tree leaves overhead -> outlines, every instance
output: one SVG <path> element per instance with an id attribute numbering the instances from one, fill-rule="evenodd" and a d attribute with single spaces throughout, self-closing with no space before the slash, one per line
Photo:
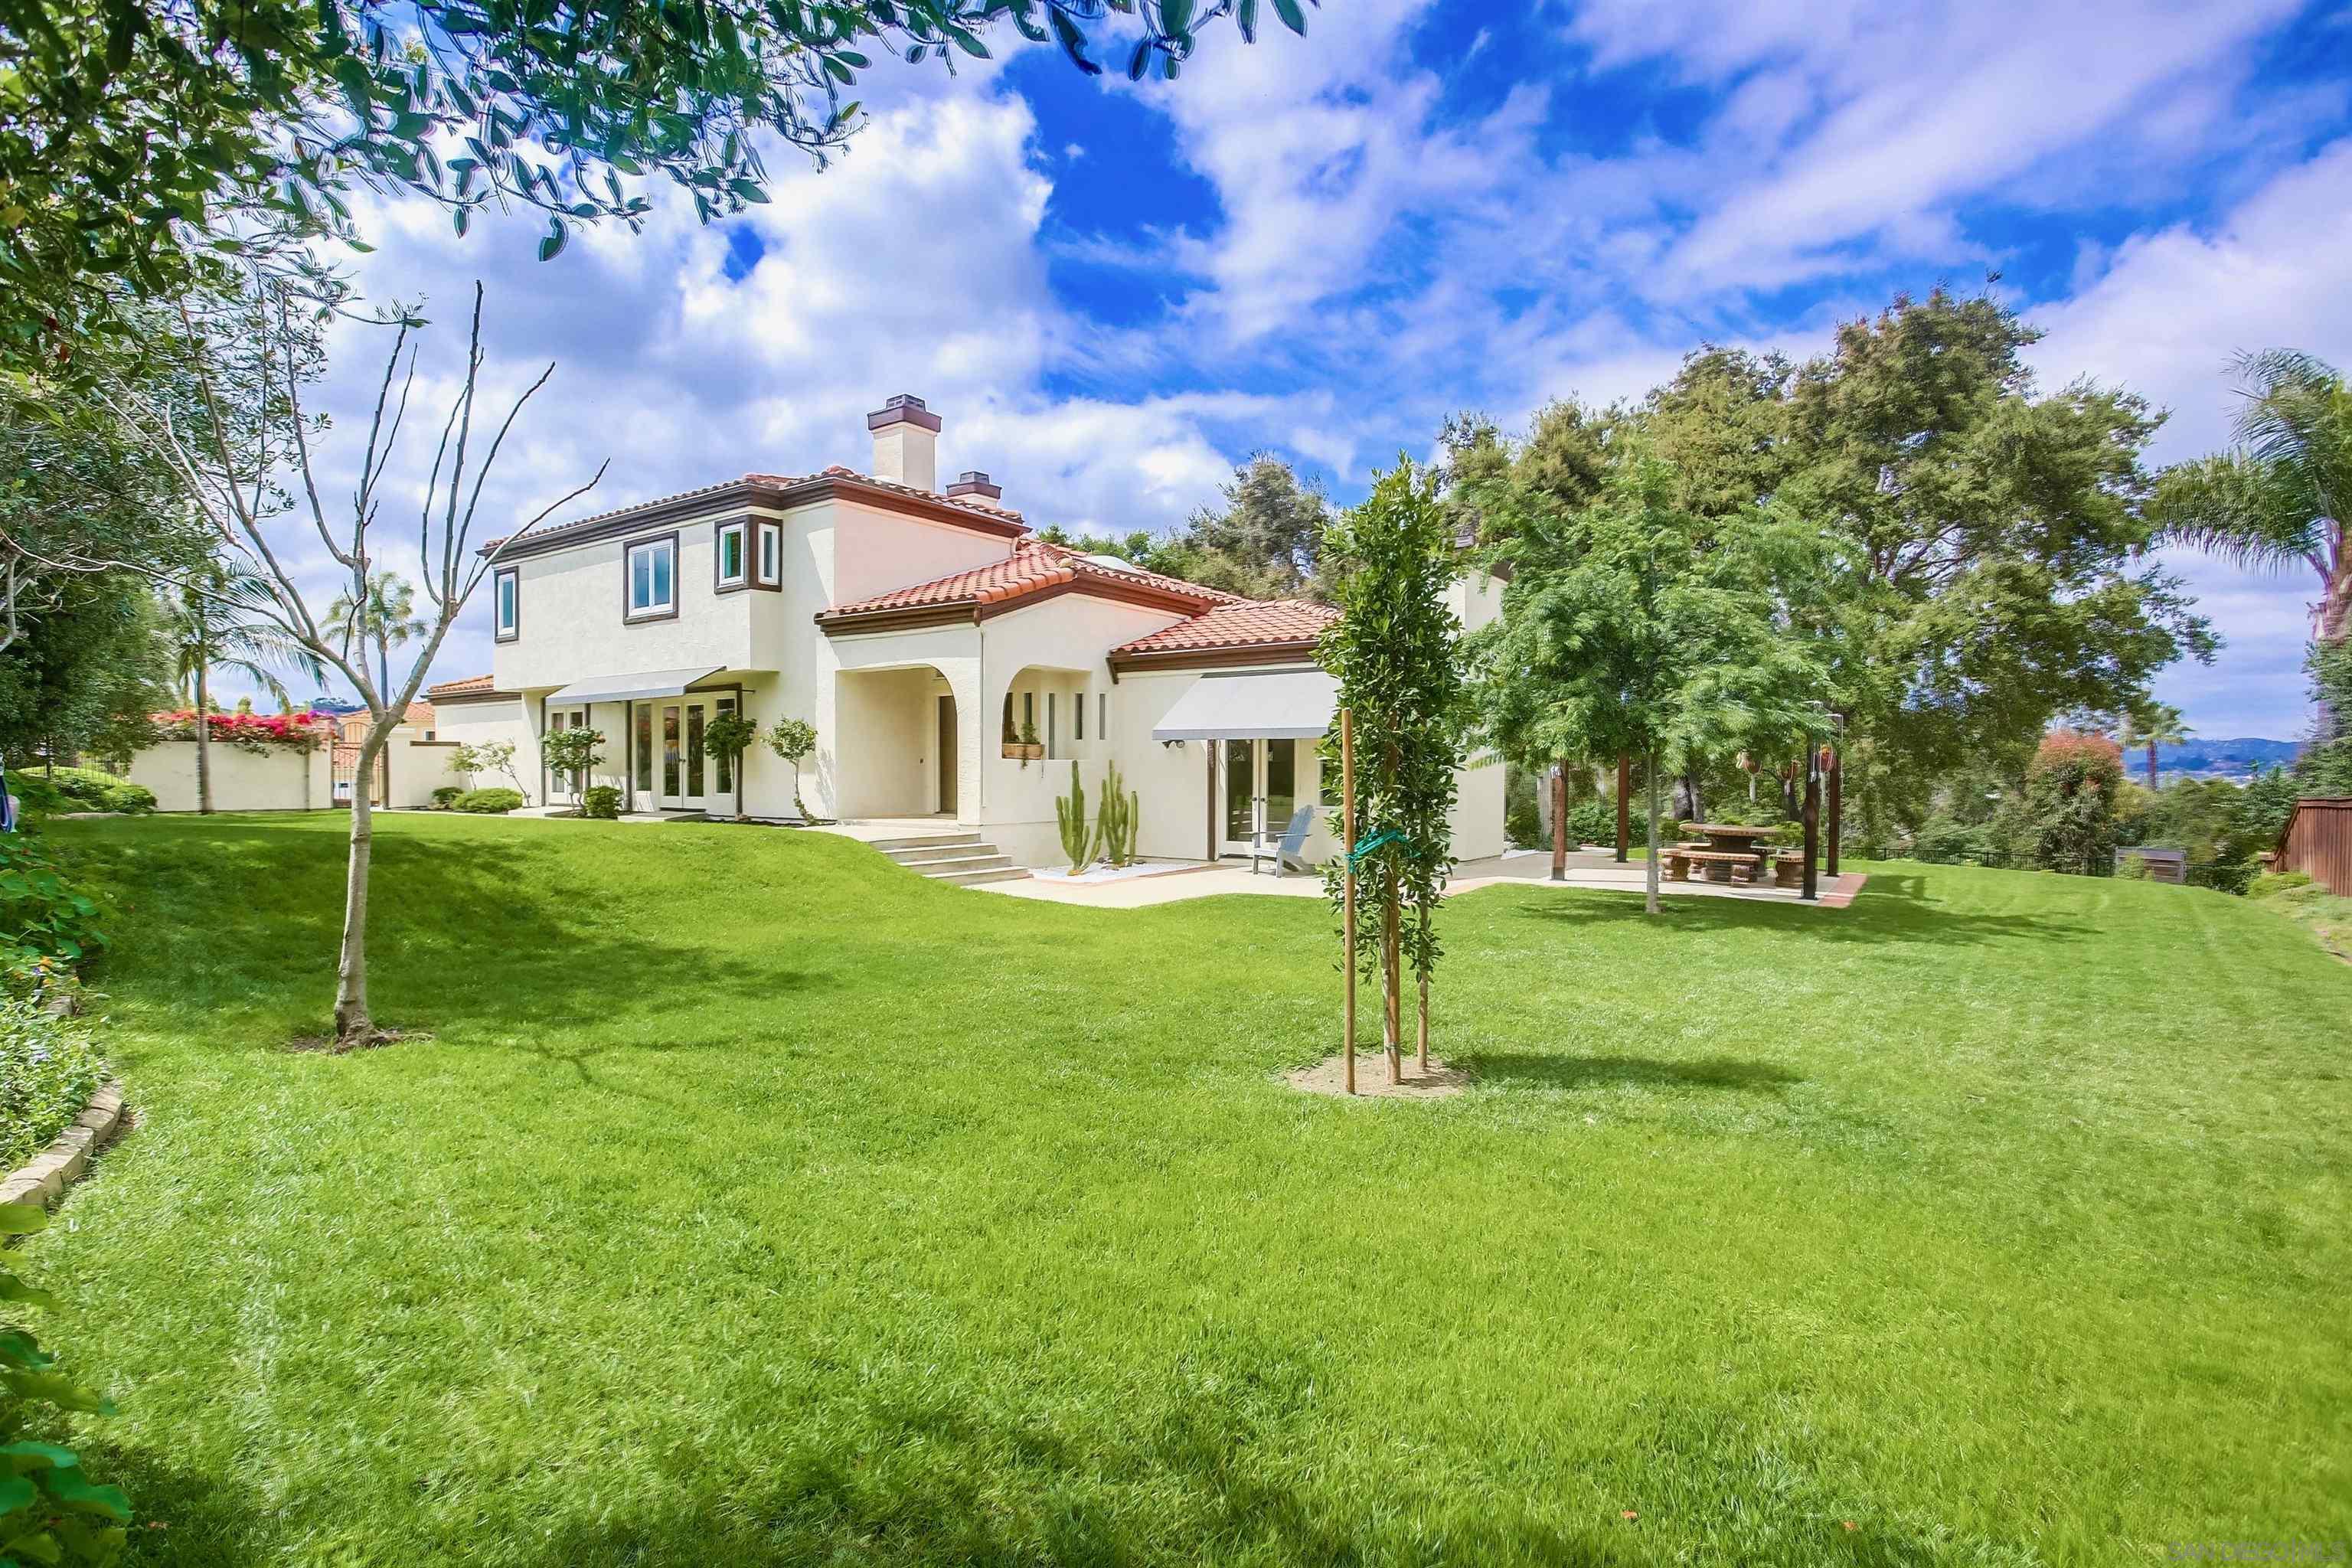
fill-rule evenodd
<path id="1" fill-rule="evenodd" d="M 0 363 L 64 365 L 84 332 L 128 330 L 103 281 L 119 279 L 142 295 L 173 295 L 219 272 L 227 256 L 273 250 L 323 233 L 352 238 L 349 197 L 354 189 L 415 192 L 450 207 L 457 234 L 481 205 L 537 207 L 551 216 L 542 258 L 561 253 L 568 221 L 641 223 L 650 205 L 641 184 L 660 177 L 685 190 L 705 223 L 762 199 L 767 179 L 754 132 L 765 132 L 824 162 L 853 132 L 858 104 L 845 95 L 878 51 L 912 64 L 989 58 L 985 33 L 1002 21 L 1033 42 L 1055 41 L 1073 64 L 1092 74 L 1097 38 L 1137 39 L 1129 70 L 1174 76 L 1209 26 L 1234 13 L 1236 0 L 702 0 L 688 6 L 610 0 L 559 7 L 532 0 L 205 0 L 155 8 L 130 0 L 9 0 L 0 22 Z M 1297 0 L 1276 0 L 1276 13 L 1293 33 L 1306 26 Z"/>

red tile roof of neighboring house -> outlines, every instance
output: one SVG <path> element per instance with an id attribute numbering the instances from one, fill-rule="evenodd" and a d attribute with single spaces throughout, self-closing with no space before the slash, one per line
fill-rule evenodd
<path id="1" fill-rule="evenodd" d="M 1336 608 L 1308 600 L 1288 599 L 1270 602 L 1234 601 L 1113 648 L 1111 658 L 1118 658 L 1312 644 L 1340 614 Z"/>
<path id="2" fill-rule="evenodd" d="M 1029 539 L 1003 560 L 908 587 L 833 606 L 818 614 L 818 623 L 831 626 L 855 619 L 969 605 L 977 616 L 995 607 L 1053 590 L 1093 591 L 1109 596 L 1147 596 L 1167 601 L 1171 610 L 1196 609 L 1216 605 L 1244 603 L 1234 595 L 1137 567 L 1114 567 L 1061 545 Z"/>
<path id="3" fill-rule="evenodd" d="M 429 728 L 435 721 L 435 711 L 432 704 L 428 701 L 411 702 L 406 708 L 404 714 L 404 723 Z"/>
<path id="4" fill-rule="evenodd" d="M 494 676 L 486 674 L 438 683 L 427 688 L 427 696 L 436 696 L 490 691 L 494 689 Z"/>

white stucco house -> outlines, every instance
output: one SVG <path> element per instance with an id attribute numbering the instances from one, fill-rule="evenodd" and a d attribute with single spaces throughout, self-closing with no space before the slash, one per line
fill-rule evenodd
<path id="1" fill-rule="evenodd" d="M 1111 763 L 1140 798 L 1139 851 L 1147 858 L 1199 861 L 1262 851 L 1326 791 L 1314 748 L 1331 718 L 1332 682 L 1312 664 L 1313 642 L 1334 611 L 1307 601 L 1255 602 L 1041 541 L 982 472 L 937 484 L 940 419 L 919 397 L 898 396 L 866 418 L 874 447 L 870 474 L 836 467 L 800 478 L 755 474 L 540 531 L 503 547 L 490 585 L 494 670 L 429 689 L 442 742 L 511 740 L 528 792 L 543 804 L 574 799 L 579 780 L 545 776 L 538 739 L 551 729 L 591 724 L 608 737 L 607 763 L 590 782 L 620 787 L 626 810 L 790 818 L 795 786 L 788 766 L 762 746 L 746 754 L 738 775 L 700 753 L 704 728 L 719 714 L 810 721 L 820 741 L 797 785 L 814 816 L 847 820 L 930 818 L 975 829 L 1018 866 L 1052 866 L 1060 855 L 1055 807 L 1076 762 L 1094 802 Z M 1493 763 L 1464 770 L 1454 852 L 1466 860 L 1503 851 L 1504 769 Z M 1454 610 L 1473 628 L 1498 613 L 1500 582 L 1480 575 L 1456 584 Z M 1333 847 L 1327 829 L 1307 846 L 1317 858 Z"/>

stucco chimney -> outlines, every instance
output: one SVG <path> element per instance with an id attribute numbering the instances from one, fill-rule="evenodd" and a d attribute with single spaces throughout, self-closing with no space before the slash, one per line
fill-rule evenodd
<path id="1" fill-rule="evenodd" d="M 948 486 L 945 492 L 948 497 L 989 505 L 1001 504 L 1003 493 L 1002 487 L 992 482 L 986 471 L 966 470 L 960 474 L 956 480 Z"/>
<path id="2" fill-rule="evenodd" d="M 874 441 L 873 478 L 930 492 L 937 491 L 936 444 L 942 421 L 928 410 L 922 398 L 908 394 L 889 397 L 884 407 L 868 415 L 867 424 Z"/>

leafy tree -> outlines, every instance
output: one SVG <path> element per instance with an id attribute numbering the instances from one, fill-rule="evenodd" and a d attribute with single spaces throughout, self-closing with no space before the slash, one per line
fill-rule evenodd
<path id="1" fill-rule="evenodd" d="M 2345 715 L 2352 715 L 2352 639 L 2331 643 L 2315 643 L 2309 650 L 2306 668 L 2310 676 L 2316 716 L 2311 737 L 2297 760 L 2294 777 L 2305 793 L 2317 796 L 2352 796 L 2352 723 L 2346 722 Z"/>
<path id="2" fill-rule="evenodd" d="M 824 160 L 856 127 L 855 83 L 879 52 L 915 65 L 988 57 L 984 34 L 1003 21 L 1033 41 L 1055 40 L 1083 71 L 1114 16 L 1140 31 L 1123 65 L 1174 78 L 1213 21 L 1231 16 L 1246 39 L 1256 36 L 1259 0 L 848 0 L 816 7 L 720 0 L 683 7 L 604 2 L 555 9 L 515 0 L 195 0 L 165 7 L 110 0 L 20 0 L 0 32 L 0 352 L 51 363 L 71 351 L 80 325 L 125 331 L 117 279 L 139 294 L 168 300 L 220 273 L 223 260 L 290 248 L 320 233 L 356 237 L 348 198 L 358 189 L 415 192 L 444 205 L 459 235 L 485 205 L 535 209 L 548 220 L 541 257 L 560 251 L 572 225 L 612 218 L 637 225 L 649 206 L 642 186 L 659 177 L 686 190 L 705 222 L 766 198 L 758 142 L 765 132 Z M 1284 27 L 1304 32 L 1299 0 L 1267 0 Z"/>
<path id="3" fill-rule="evenodd" d="M 363 655 L 372 645 L 376 654 L 380 689 L 390 689 L 389 652 L 424 635 L 429 627 L 415 613 L 414 585 L 390 569 L 370 573 L 361 593 L 342 592 L 331 602 L 325 615 L 327 624 Z"/>
<path id="4" fill-rule="evenodd" d="M 510 780 L 518 795 L 522 794 L 520 778 L 514 767 L 516 745 L 506 742 L 462 742 L 452 751 L 449 765 L 451 771 L 471 779 L 501 773 Z"/>
<path id="5" fill-rule="evenodd" d="M 1507 755 L 1525 760 L 1628 755 L 1642 760 L 1647 776 L 1649 861 L 1646 909 L 1659 912 L 1659 771 L 1745 748 L 1767 753 L 1801 748 L 1827 733 L 1834 688 L 1822 643 L 1796 630 L 1790 611 L 1817 601 L 1837 562 L 1821 530 L 1781 509 L 1752 509 L 1726 518 L 1704 519 L 1677 501 L 1688 488 L 1671 463 L 1636 448 L 1615 461 L 1599 502 L 1573 511 L 1524 503 L 1513 513 L 1507 555 L 1515 569 L 1498 618 L 1472 637 L 1480 735 Z"/>
<path id="6" fill-rule="evenodd" d="M 1418 1058 L 1428 1068 L 1428 981 L 1442 952 L 1432 921 L 1453 862 L 1448 815 L 1455 798 L 1465 724 L 1461 628 L 1446 600 L 1458 563 L 1452 530 L 1433 474 L 1402 459 L 1398 467 L 1378 477 L 1367 500 L 1326 524 L 1321 547 L 1342 614 L 1318 643 L 1318 660 L 1338 681 L 1338 703 L 1352 714 L 1356 757 L 1356 837 L 1343 858 L 1326 868 L 1327 888 L 1338 906 L 1350 863 L 1378 917 L 1359 931 L 1358 950 L 1347 955 L 1352 977 L 1375 953 L 1383 980 L 1383 1035 L 1391 1083 L 1401 1082 L 1401 973 L 1410 964 L 1419 991 Z"/>
<path id="7" fill-rule="evenodd" d="M 744 752 L 759 738 L 757 724 L 739 712 L 730 712 L 712 718 L 705 727 L 703 744 L 705 754 L 721 764 L 724 770 L 723 778 L 733 782 L 738 817 L 741 817 L 742 781 L 741 760 Z"/>
<path id="8" fill-rule="evenodd" d="M 2025 807 L 2032 826 L 2034 863 L 2042 868 L 2087 876 L 2111 874 L 2117 840 L 2116 805 L 2124 776 L 2120 749 L 2108 738 L 2060 729 L 2045 737 L 2026 773 Z"/>
<path id="9" fill-rule="evenodd" d="M 1675 471 L 1679 502 L 1702 516 L 1724 516 L 1774 498 L 1856 540 L 1861 550 L 1834 618 L 1843 626 L 1832 668 L 1849 714 L 1846 799 L 1865 840 L 1887 840 L 1899 816 L 1916 821 L 1936 778 L 1971 758 L 2030 747 L 2054 717 L 2083 707 L 2119 711 L 2143 700 L 2154 673 L 2183 656 L 2210 659 L 2216 642 L 2177 582 L 2146 558 L 2157 531 L 2141 510 L 2151 488 L 2139 457 L 2161 418 L 2134 395 L 2082 384 L 2040 395 L 2021 355 L 2041 334 L 1990 296 L 1960 298 L 1940 290 L 1841 327 L 1832 353 L 1801 366 L 1719 348 L 1701 352 L 1631 416 L 1633 426 Z"/>
<path id="10" fill-rule="evenodd" d="M 195 729 L 199 814 L 211 814 L 210 726 L 203 717 L 215 710 L 210 696 L 210 679 L 215 670 L 229 670 L 284 700 L 287 694 L 275 668 L 291 666 L 315 678 L 323 674 L 323 663 L 285 627 L 276 610 L 271 589 L 259 574 L 215 560 L 196 572 L 181 586 L 163 595 L 163 630 L 173 658 L 173 672 L 197 719 Z"/>
<path id="11" fill-rule="evenodd" d="M 2352 389 L 2334 368 L 2307 353 L 2273 350 L 2240 355 L 2233 363 L 2242 400 L 2232 423 L 2233 450 L 2176 466 L 2160 475 L 2150 510 L 2162 539 L 2209 550 L 2248 570 L 2281 571 L 2308 565 L 2318 578 L 2321 596 L 2313 608 L 2313 635 L 2319 643 L 2339 643 L 2352 628 L 2352 559 L 2347 553 L 2346 518 L 2352 510 Z"/>
<path id="12" fill-rule="evenodd" d="M 802 763 L 815 751 L 818 737 L 813 725 L 804 720 L 786 719 L 778 721 L 769 731 L 768 741 L 771 750 L 788 764 L 792 784 L 794 811 L 805 822 L 810 815 L 801 798 L 799 784 Z"/>
<path id="13" fill-rule="evenodd" d="M 572 778 L 575 791 L 586 789 L 591 773 L 604 764 L 606 739 L 602 731 L 583 725 L 549 731 L 541 740 L 541 757 L 553 776 Z"/>

